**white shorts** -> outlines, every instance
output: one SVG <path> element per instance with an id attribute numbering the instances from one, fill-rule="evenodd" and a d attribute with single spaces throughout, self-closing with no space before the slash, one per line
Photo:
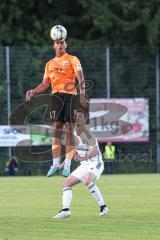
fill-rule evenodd
<path id="1" fill-rule="evenodd" d="M 83 182 L 83 178 L 85 177 L 87 173 L 91 172 L 96 176 L 96 180 L 99 179 L 99 178 L 102 173 L 104 169 L 104 165 L 103 161 L 90 161 L 86 162 L 85 160 L 84 164 L 82 161 L 82 164 L 74 170 L 71 174 L 73 176 L 80 180 L 82 182 Z"/>

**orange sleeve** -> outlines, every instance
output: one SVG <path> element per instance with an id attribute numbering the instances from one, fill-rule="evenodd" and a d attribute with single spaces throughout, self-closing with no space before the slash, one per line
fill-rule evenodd
<path id="1" fill-rule="evenodd" d="M 51 81 L 49 75 L 48 62 L 45 67 L 45 70 L 43 80 L 44 83 L 51 84 Z"/>
<path id="2" fill-rule="evenodd" d="M 73 57 L 70 59 L 72 66 L 74 70 L 74 72 L 77 72 L 78 70 L 82 70 L 81 64 L 78 58 L 74 56 L 75 57 Z"/>

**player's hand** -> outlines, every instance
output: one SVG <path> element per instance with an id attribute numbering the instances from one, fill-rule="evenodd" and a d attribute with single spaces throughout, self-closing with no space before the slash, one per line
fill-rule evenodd
<path id="1" fill-rule="evenodd" d="M 35 94 L 35 90 L 33 89 L 26 92 L 26 100 L 28 101 L 32 100 L 31 99 Z"/>
<path id="2" fill-rule="evenodd" d="M 83 107 L 87 108 L 88 106 L 88 101 L 84 94 L 80 94 L 80 103 Z"/>

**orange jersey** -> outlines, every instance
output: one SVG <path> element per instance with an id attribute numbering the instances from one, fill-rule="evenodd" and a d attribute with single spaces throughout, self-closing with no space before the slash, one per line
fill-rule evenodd
<path id="1" fill-rule="evenodd" d="M 52 89 L 52 93 L 56 93 L 57 92 L 70 94 L 77 95 L 77 90 L 75 84 L 75 78 L 76 80 L 75 74 L 78 70 L 82 69 L 81 66 L 80 62 L 77 57 L 65 53 L 64 55 L 60 57 L 56 57 L 51 60 L 47 63 L 45 68 L 44 79 L 43 81 L 48 84 L 51 84 Z"/>

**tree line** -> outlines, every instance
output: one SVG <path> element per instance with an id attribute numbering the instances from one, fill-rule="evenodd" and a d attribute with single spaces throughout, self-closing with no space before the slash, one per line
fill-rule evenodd
<path id="1" fill-rule="evenodd" d="M 160 0 L 140 0 L 98 0 L 22 0 L 0 0 L 0 45 L 38 45 L 36 46 L 48 45 L 49 41 L 50 41 L 49 32 L 52 26 L 58 24 L 64 25 L 68 31 L 68 42 L 75 44 L 82 45 L 127 46 L 149 46 L 151 47 L 158 46 L 160 41 Z"/>

